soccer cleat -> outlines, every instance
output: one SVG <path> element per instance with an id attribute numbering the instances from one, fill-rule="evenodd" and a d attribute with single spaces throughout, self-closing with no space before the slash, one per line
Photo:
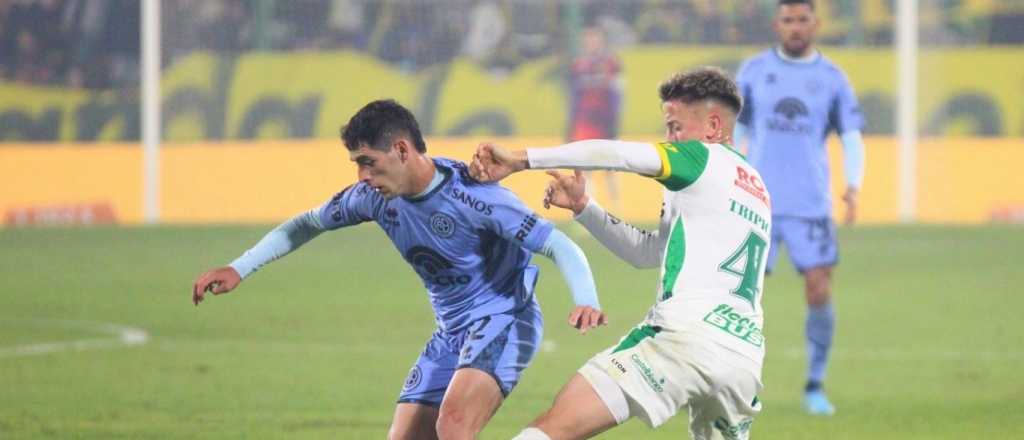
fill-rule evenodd
<path id="1" fill-rule="evenodd" d="M 835 412 L 835 407 L 831 404 L 823 390 L 819 390 L 809 391 L 804 394 L 804 408 L 810 415 L 823 416 L 832 416 Z"/>

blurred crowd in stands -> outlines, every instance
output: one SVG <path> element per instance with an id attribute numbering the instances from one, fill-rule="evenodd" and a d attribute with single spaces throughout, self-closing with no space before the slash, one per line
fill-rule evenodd
<path id="1" fill-rule="evenodd" d="M 498 73 L 528 59 L 574 53 L 577 35 L 584 26 L 602 27 L 614 49 L 635 45 L 767 45 L 773 41 L 771 26 L 776 0 L 241 0 L 162 0 L 161 5 L 164 67 L 197 50 L 233 55 L 249 51 L 358 50 L 410 72 L 465 56 Z M 100 89 L 138 84 L 140 0 L 0 0 L 0 77 L 1 81 Z M 1001 44 L 1024 44 L 1024 0 L 920 0 L 920 41 L 925 45 L 955 46 Z M 823 19 L 821 41 L 825 44 L 855 46 L 891 45 L 894 37 L 895 0 L 817 0 L 818 13 Z"/>

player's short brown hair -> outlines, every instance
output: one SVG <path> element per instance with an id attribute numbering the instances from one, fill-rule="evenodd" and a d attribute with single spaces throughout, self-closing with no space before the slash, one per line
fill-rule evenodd
<path id="1" fill-rule="evenodd" d="M 777 3 L 779 7 L 789 5 L 807 5 L 814 12 L 815 5 L 813 0 L 781 0 Z"/>
<path id="2" fill-rule="evenodd" d="M 659 94 L 662 102 L 676 100 L 688 104 L 701 101 L 714 100 L 724 105 L 738 115 L 743 103 L 735 83 L 725 71 L 716 67 L 703 67 L 690 71 L 677 74 L 662 83 L 659 88 Z"/>

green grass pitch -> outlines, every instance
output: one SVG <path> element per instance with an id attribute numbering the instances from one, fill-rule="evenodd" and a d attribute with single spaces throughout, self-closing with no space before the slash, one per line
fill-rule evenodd
<path id="1" fill-rule="evenodd" d="M 220 438 L 384 438 L 402 380 L 434 326 L 431 311 L 418 279 L 376 227 L 362 226 L 323 236 L 251 277 L 234 293 L 209 299 L 197 308 L 190 303 L 190 284 L 201 270 L 226 263 L 260 238 L 267 227 L 187 227 L 0 230 L 0 438 Z M 786 262 L 767 281 L 765 294 L 767 351 L 762 398 L 766 407 L 753 425 L 754 439 L 921 439 L 1024 438 L 1024 380 L 1018 371 L 1024 363 L 1024 272 L 1018 266 L 1024 258 L 1024 227 L 911 227 L 841 228 L 841 262 L 834 286 L 839 328 L 827 388 L 839 411 L 833 418 L 810 418 L 799 407 L 805 369 L 803 341 L 804 304 L 801 281 Z M 481 438 L 509 439 L 549 404 L 556 391 L 588 356 L 610 345 L 637 323 L 653 301 L 657 272 L 632 270 L 587 236 L 576 234 L 591 262 L 611 325 L 581 337 L 564 324 L 570 301 L 561 278 L 549 260 L 536 258 L 543 271 L 537 291 L 546 317 L 545 338 L 554 349 L 540 352 Z M 654 432 L 634 420 L 602 437 L 612 439 L 687 439 L 685 415 Z M 150 336 L 144 345 L 116 346 L 106 323 L 142 329 Z M 52 347 L 50 353 L 26 354 L 26 348 Z"/>

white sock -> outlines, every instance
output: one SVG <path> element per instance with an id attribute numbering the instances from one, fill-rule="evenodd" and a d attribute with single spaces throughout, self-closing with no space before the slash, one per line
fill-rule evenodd
<path id="1" fill-rule="evenodd" d="M 551 440 L 551 438 L 541 430 L 537 428 L 533 427 L 528 427 L 522 431 L 519 435 L 513 438 L 512 440 Z"/>

